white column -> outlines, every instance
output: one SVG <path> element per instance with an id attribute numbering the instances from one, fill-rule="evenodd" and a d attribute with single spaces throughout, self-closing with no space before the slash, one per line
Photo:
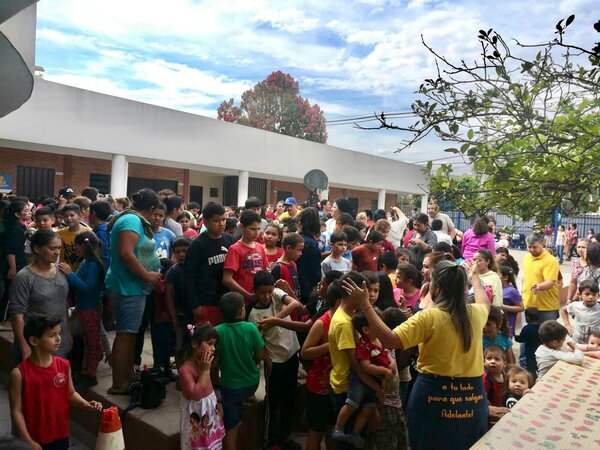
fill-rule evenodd
<path id="1" fill-rule="evenodd" d="M 248 197 L 249 173 L 248 171 L 240 171 L 238 177 L 238 206 L 243 206 Z"/>
<path id="2" fill-rule="evenodd" d="M 112 156 L 111 177 L 111 196 L 114 198 L 121 197 L 125 197 L 127 194 L 128 168 L 128 161 L 124 155 L 115 154 Z"/>
<path id="3" fill-rule="evenodd" d="M 386 190 L 384 189 L 379 189 L 378 194 L 378 209 L 382 209 L 385 210 Z"/>
<path id="4" fill-rule="evenodd" d="M 427 214 L 428 196 L 427 194 L 423 194 L 422 196 L 421 194 L 421 212 Z"/>

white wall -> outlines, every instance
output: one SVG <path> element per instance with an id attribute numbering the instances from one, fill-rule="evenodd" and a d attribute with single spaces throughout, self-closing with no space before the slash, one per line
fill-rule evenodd
<path id="1" fill-rule="evenodd" d="M 5 34 L 12 44 L 20 53 L 33 74 L 35 63 L 35 50 L 36 28 L 36 17 L 37 7 L 35 3 L 23 10 L 11 18 L 0 26 L 0 31 Z"/>
<path id="2" fill-rule="evenodd" d="M 185 166 L 191 169 L 220 173 L 236 173 L 240 170 L 249 170 L 251 176 L 301 182 L 305 173 L 312 169 L 321 168 L 326 172 L 332 186 L 371 190 L 385 189 L 391 193 L 423 193 L 419 186 L 424 180 L 419 166 L 317 143 L 191 114 L 66 86 L 37 78 L 32 97 L 23 107 L 0 120 L 0 144 L 26 143 L 19 148 L 53 146 L 108 154 L 125 154 L 129 159 L 157 164 L 169 163 L 175 167 Z"/>
<path id="3" fill-rule="evenodd" d="M 203 186 L 203 196 L 202 203 L 205 204 L 210 201 L 218 202 L 222 202 L 223 194 L 223 176 L 215 175 L 203 172 L 190 171 L 190 176 L 189 181 L 190 185 Z M 219 195 L 216 197 L 210 197 L 210 187 L 218 188 Z"/>

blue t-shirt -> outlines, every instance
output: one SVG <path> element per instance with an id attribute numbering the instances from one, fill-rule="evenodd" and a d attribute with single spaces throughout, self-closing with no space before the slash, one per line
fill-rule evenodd
<path id="1" fill-rule="evenodd" d="M 332 232 L 328 231 L 325 231 L 320 234 L 318 245 L 319 245 L 319 250 L 321 253 L 326 252 L 331 250 L 330 239 Z"/>
<path id="2" fill-rule="evenodd" d="M 123 263 L 118 253 L 118 247 L 119 233 L 123 231 L 132 231 L 138 235 L 139 239 L 134 249 L 134 253 L 137 258 L 145 269 L 149 271 L 157 271 L 160 267 L 160 261 L 155 252 L 155 246 L 154 239 L 149 239 L 144 233 L 142 222 L 135 214 L 125 214 L 117 219 L 110 233 L 111 243 L 111 264 L 107 272 L 105 283 L 107 290 L 123 296 L 138 296 L 143 295 L 143 286 L 144 282 L 129 271 Z"/>
<path id="3" fill-rule="evenodd" d="M 512 340 L 501 332 L 499 332 L 495 339 L 491 340 L 484 336 L 483 337 L 483 347 L 484 349 L 491 345 L 496 345 L 500 347 L 505 351 L 513 346 Z"/>
<path id="4" fill-rule="evenodd" d="M 166 228 L 162 227 L 158 230 L 160 231 L 153 232 L 155 244 L 155 248 L 156 254 L 158 258 L 165 258 L 170 259 L 172 255 L 171 250 L 171 245 L 176 237 L 175 233 Z"/>
<path id="5" fill-rule="evenodd" d="M 77 272 L 71 272 L 67 277 L 69 284 L 75 288 L 75 304 L 77 309 L 81 311 L 95 309 L 99 307 L 101 303 L 101 297 L 103 289 L 103 281 L 100 276 L 98 263 L 92 260 L 84 260 L 79 266 Z"/>

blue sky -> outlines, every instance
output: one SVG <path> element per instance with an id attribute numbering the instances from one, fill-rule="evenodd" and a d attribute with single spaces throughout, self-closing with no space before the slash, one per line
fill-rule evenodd
<path id="1" fill-rule="evenodd" d="M 242 93 L 277 69 L 289 73 L 300 82 L 301 95 L 320 105 L 328 120 L 368 115 L 375 111 L 397 112 L 409 110 L 419 83 L 435 74 L 434 61 L 422 45 L 420 36 L 441 53 L 453 59 L 474 59 L 479 52 L 477 30 L 493 28 L 507 38 L 515 37 L 524 42 L 539 42 L 552 39 L 555 22 L 575 12 L 577 16 L 571 35 L 575 42 L 589 43 L 593 22 L 599 19 L 593 0 L 496 1 L 490 0 L 439 1 L 433 0 L 370 0 L 348 1 L 316 0 L 298 1 L 237 0 L 217 1 L 183 0 L 43 0 L 38 3 L 37 46 L 36 64 L 45 68 L 46 79 L 87 89 L 213 117 L 220 102 L 233 97 L 238 103 Z M 442 150 L 450 146 L 432 138 L 400 154 L 394 153 L 404 135 L 389 131 L 362 131 L 346 126 L 328 126 L 329 144 L 411 162 L 448 157 Z"/>

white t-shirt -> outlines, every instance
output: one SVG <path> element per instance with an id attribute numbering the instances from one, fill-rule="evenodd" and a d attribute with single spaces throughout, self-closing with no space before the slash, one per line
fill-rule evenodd
<path id="1" fill-rule="evenodd" d="M 265 347 L 269 356 L 274 363 L 282 363 L 288 361 L 293 355 L 299 351 L 300 346 L 295 332 L 275 325 L 265 332 L 261 332 L 265 343 Z M 256 305 L 251 310 L 248 321 L 255 324 L 264 318 L 273 317 L 283 310 L 286 306 L 282 301 L 287 295 L 282 289 L 275 288 L 272 295 L 272 303 L 266 308 L 261 308 Z M 284 320 L 291 321 L 291 319 L 288 315 Z"/>
<path id="2" fill-rule="evenodd" d="M 575 352 L 564 352 L 560 350 L 554 350 L 549 348 L 544 345 L 540 345 L 535 353 L 538 370 L 538 375 L 540 379 L 559 361 L 564 361 L 571 364 L 582 365 L 584 361 L 585 357 L 581 350 L 575 350 Z"/>
<path id="3" fill-rule="evenodd" d="M 440 230 L 436 231 L 432 231 L 436 234 L 438 240 L 438 244 L 440 242 L 445 242 L 452 246 L 453 245 L 451 237 L 447 234 L 442 231 L 438 231 Z"/>
<path id="4" fill-rule="evenodd" d="M 396 249 L 402 246 L 402 239 L 404 231 L 408 223 L 408 218 L 402 217 L 397 220 L 391 222 L 390 227 L 390 231 L 387 238 L 393 245 Z"/>
<path id="5" fill-rule="evenodd" d="M 587 344 L 589 335 L 592 330 L 600 330 L 600 304 L 596 303 L 592 308 L 588 307 L 581 301 L 571 302 L 567 307 L 567 313 L 574 319 L 573 328 L 573 339 L 576 343 Z"/>

